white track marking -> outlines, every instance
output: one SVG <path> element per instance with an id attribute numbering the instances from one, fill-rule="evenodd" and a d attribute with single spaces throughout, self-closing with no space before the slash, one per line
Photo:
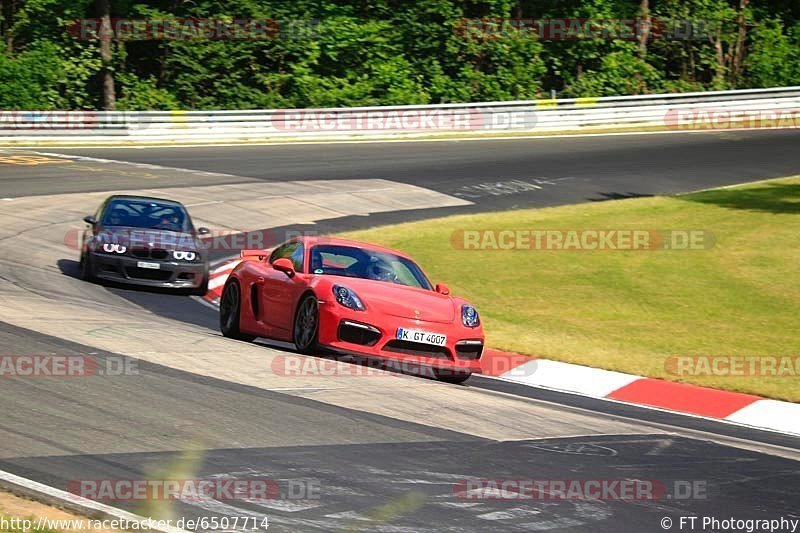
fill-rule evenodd
<path id="1" fill-rule="evenodd" d="M 139 168 L 151 170 L 162 170 L 187 173 L 204 176 L 234 178 L 238 180 L 245 179 L 256 179 L 245 176 L 217 172 L 201 171 L 177 167 L 166 166 L 162 165 L 101 158 L 77 155 L 43 152 L 32 152 L 38 155 L 73 160 L 106 164 L 116 164 L 132 166 Z"/>
<path id="2" fill-rule="evenodd" d="M 0 470 L 0 482 L 42 495 L 48 499 L 60 501 L 70 507 L 79 508 L 90 514 L 100 513 L 110 517 L 131 522 L 145 522 L 149 519 L 93 500 L 92 500 L 25 478 Z M 189 533 L 183 529 L 175 527 L 153 527 L 148 529 L 168 533 Z"/>
<path id="3" fill-rule="evenodd" d="M 726 420 L 753 426 L 768 428 L 776 431 L 792 433 L 800 435 L 800 404 L 764 399 L 757 401 L 728 416 Z"/>
<path id="4" fill-rule="evenodd" d="M 639 376 L 592 368 L 584 366 L 541 359 L 534 359 L 499 376 L 503 379 L 532 386 L 539 386 L 551 389 L 567 391 L 591 397 L 602 398 L 619 389 L 642 378 Z"/>

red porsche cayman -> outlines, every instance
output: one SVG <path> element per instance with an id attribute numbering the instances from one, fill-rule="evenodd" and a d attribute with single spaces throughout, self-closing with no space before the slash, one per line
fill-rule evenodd
<path id="1" fill-rule="evenodd" d="M 248 341 L 260 337 L 293 342 L 299 352 L 309 354 L 322 350 L 384 358 L 432 368 L 437 378 L 450 382 L 463 382 L 474 372 L 480 371 L 480 359 L 484 345 L 484 335 L 477 310 L 465 300 L 452 296 L 444 284 L 433 286 L 421 268 L 409 257 L 397 251 L 360 242 L 324 237 L 299 237 L 283 243 L 270 253 L 264 250 L 243 250 L 243 261 L 233 270 L 225 285 L 220 302 L 220 328 L 224 336 Z"/>

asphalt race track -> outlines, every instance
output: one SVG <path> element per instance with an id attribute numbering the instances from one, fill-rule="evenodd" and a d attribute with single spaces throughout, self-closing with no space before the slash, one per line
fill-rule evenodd
<path id="1" fill-rule="evenodd" d="M 186 202 L 195 218 L 214 227 L 246 229 L 259 236 L 291 229 L 338 230 L 454 213 L 542 206 L 685 191 L 800 173 L 799 132 L 777 131 L 486 141 L 289 145 L 201 148 L 7 150 L 0 152 L 0 342 L 5 354 L 88 354 L 102 362 L 124 356 L 135 362 L 135 373 L 74 378 L 2 378 L 3 416 L 0 420 L 0 469 L 63 489 L 77 479 L 149 479 L 183 473 L 184 477 L 223 479 L 274 479 L 283 487 L 302 479 L 319 489 L 318 498 L 260 501 L 181 501 L 154 511 L 139 501 L 105 502 L 135 512 L 169 513 L 173 516 L 265 516 L 275 531 L 534 531 L 662 532 L 661 519 L 688 516 L 751 519 L 797 518 L 797 488 L 800 481 L 800 438 L 477 378 L 459 387 L 417 377 L 378 373 L 353 377 L 290 375 L 277 371 L 292 352 L 279 347 L 230 341 L 217 334 L 216 311 L 189 297 L 87 284 L 76 279 L 75 229 L 110 191 L 124 190 L 173 195 Z M 655 480 L 664 493 L 647 500 L 472 499 L 457 490 L 464 482 L 475 480 Z M 687 498 L 679 492 L 688 482 L 705 489 Z"/>

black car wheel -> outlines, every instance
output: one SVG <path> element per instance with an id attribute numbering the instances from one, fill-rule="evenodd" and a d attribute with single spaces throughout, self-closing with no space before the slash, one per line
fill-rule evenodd
<path id="1" fill-rule="evenodd" d="M 468 371 L 457 371 L 446 369 L 434 369 L 434 374 L 437 380 L 448 383 L 457 384 L 462 383 L 471 377 L 472 373 Z"/>
<path id="2" fill-rule="evenodd" d="M 82 253 L 80 258 L 79 269 L 79 275 L 81 280 L 86 281 L 94 281 L 94 274 L 92 268 L 91 261 L 86 253 Z"/>
<path id="3" fill-rule="evenodd" d="M 317 298 L 313 295 L 309 294 L 302 299 L 299 305 L 296 313 L 293 332 L 294 343 L 298 352 L 305 354 L 313 354 L 317 349 L 317 345 L 319 326 L 319 314 Z"/>
<path id="4" fill-rule="evenodd" d="M 207 294 L 208 290 L 209 277 L 208 272 L 203 274 L 204 276 L 203 280 L 199 287 L 191 290 L 191 294 L 199 296 L 204 296 Z"/>
<path id="5" fill-rule="evenodd" d="M 239 285 L 237 281 L 233 280 L 227 283 L 223 292 L 220 302 L 220 329 L 224 337 L 226 337 L 249 342 L 255 339 L 255 336 L 245 334 L 240 331 L 241 293 Z"/>

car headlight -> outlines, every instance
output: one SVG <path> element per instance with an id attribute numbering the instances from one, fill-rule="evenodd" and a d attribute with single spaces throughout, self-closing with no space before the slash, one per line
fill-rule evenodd
<path id="1" fill-rule="evenodd" d="M 128 249 L 123 245 L 112 243 L 104 243 L 102 246 L 103 250 L 108 253 L 113 253 L 124 254 Z"/>
<path id="2" fill-rule="evenodd" d="M 477 310 L 472 306 L 467 304 L 463 304 L 461 310 L 462 322 L 464 326 L 472 328 L 476 327 L 480 325 L 480 319 Z"/>
<path id="3" fill-rule="evenodd" d="M 365 311 L 366 309 L 362 301 L 354 291 L 344 286 L 338 285 L 334 285 L 332 289 L 337 302 L 347 308 L 359 311 Z"/>
<path id="4" fill-rule="evenodd" d="M 174 259 L 181 260 L 194 261 L 197 256 L 196 252 L 190 251 L 174 251 L 172 252 Z"/>

